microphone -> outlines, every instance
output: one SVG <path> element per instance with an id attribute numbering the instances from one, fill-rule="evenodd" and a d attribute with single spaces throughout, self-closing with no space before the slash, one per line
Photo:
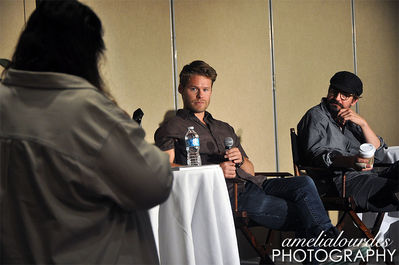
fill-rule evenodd
<path id="1" fill-rule="evenodd" d="M 232 148 L 234 143 L 234 140 L 230 137 L 226 137 L 224 140 L 225 150 L 228 150 Z"/>
<path id="2" fill-rule="evenodd" d="M 226 137 L 224 140 L 225 150 L 229 150 L 233 147 L 234 141 L 231 137 Z M 240 168 L 244 162 L 244 158 L 242 158 L 242 162 L 241 162 L 237 164 L 237 163 L 235 164 L 236 168 Z M 229 161 L 228 159 L 225 161 Z"/>

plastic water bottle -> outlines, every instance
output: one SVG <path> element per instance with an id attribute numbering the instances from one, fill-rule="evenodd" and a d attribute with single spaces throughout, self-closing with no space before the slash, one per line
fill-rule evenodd
<path id="1" fill-rule="evenodd" d="M 185 136 L 186 147 L 187 157 L 187 165 L 190 166 L 201 166 L 201 159 L 199 151 L 200 147 L 200 143 L 198 134 L 194 131 L 194 126 L 189 126 L 187 132 Z"/>

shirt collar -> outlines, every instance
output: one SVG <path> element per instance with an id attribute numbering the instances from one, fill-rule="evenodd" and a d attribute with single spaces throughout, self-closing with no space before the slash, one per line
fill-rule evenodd
<path id="1" fill-rule="evenodd" d="M 325 97 L 324 96 L 321 100 L 321 106 L 322 106 L 324 110 L 328 111 L 327 103 L 328 105 L 327 101 L 327 98 Z"/>
<path id="2" fill-rule="evenodd" d="M 77 89 L 82 88 L 94 88 L 94 86 L 84 79 L 78 76 L 71 75 L 62 73 L 50 72 L 26 71 L 13 69 L 9 69 L 6 71 L 5 78 L 1 81 L 5 85 L 16 86 L 20 86 L 29 88 L 50 89 L 66 89 L 73 88 Z"/>
<path id="3" fill-rule="evenodd" d="M 179 109 L 176 114 L 178 116 L 184 119 L 198 119 L 192 111 L 185 109 Z M 204 121 L 207 123 L 212 120 L 213 120 L 213 118 L 211 114 L 209 112 L 205 111 L 204 117 Z"/>

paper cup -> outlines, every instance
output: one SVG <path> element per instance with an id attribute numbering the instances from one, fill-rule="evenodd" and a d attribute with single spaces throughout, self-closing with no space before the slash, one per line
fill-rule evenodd
<path id="1" fill-rule="evenodd" d="M 356 163 L 359 167 L 364 168 L 366 168 L 366 165 L 370 165 L 372 169 L 374 162 L 374 155 L 376 150 L 374 146 L 373 145 L 369 143 L 364 143 L 366 144 L 362 144 L 359 148 L 359 157 L 368 159 L 370 160 L 366 163 Z"/>

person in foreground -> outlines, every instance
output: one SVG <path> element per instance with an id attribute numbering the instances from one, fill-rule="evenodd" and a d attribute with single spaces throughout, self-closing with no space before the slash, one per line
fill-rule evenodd
<path id="1" fill-rule="evenodd" d="M 320 104 L 308 110 L 298 124 L 298 137 L 303 158 L 303 164 L 331 169 L 330 173 L 320 176 L 316 184 L 321 194 L 326 195 L 332 191 L 341 193 L 342 178 L 341 177 L 342 171 L 334 168 L 346 168 L 346 195 L 353 197 L 356 203 L 362 210 L 381 211 L 399 211 L 399 204 L 395 194 L 399 189 L 399 181 L 398 161 L 384 171 L 377 172 L 367 163 L 369 159 L 361 158 L 358 154 L 360 145 L 364 143 L 371 143 L 375 148 L 375 163 L 381 162 L 384 154 L 383 149 L 386 145 L 383 139 L 376 135 L 365 119 L 351 109 L 358 101 L 363 91 L 363 84 L 359 77 L 349 71 L 339 71 L 331 78 L 327 96 Z M 331 185 L 337 187 L 331 190 Z M 360 165 L 366 165 L 363 169 Z"/>
<path id="2" fill-rule="evenodd" d="M 98 69 L 98 62 L 104 50 L 101 21 L 90 8 L 74 0 L 66 1 L 42 1 L 32 14 L 20 37 L 9 69 L 5 70 L 0 88 L 0 130 L 1 158 L 0 171 L 1 175 L 0 198 L 0 264 L 159 264 L 157 253 L 147 209 L 165 201 L 169 195 L 173 179 L 167 155 L 144 140 L 144 131 L 122 110 L 113 101 L 103 87 Z"/>
<path id="3" fill-rule="evenodd" d="M 232 127 L 227 123 L 217 120 L 206 110 L 210 102 L 213 86 L 217 75 L 215 70 L 204 61 L 195 61 L 184 66 L 180 74 L 179 92 L 182 96 L 184 108 L 177 111 L 176 116 L 163 123 L 157 130 L 154 136 L 156 145 L 162 150 L 169 154 L 169 161 L 172 166 L 186 165 L 185 134 L 188 126 L 193 126 L 200 138 L 200 152 L 202 164 L 220 164 L 226 179 L 238 177 L 246 180 L 245 187 L 240 187 L 238 202 L 239 210 L 246 211 L 251 219 L 263 226 L 274 229 L 296 231 L 303 237 L 312 238 L 324 231 L 331 236 L 336 236 L 337 231 L 333 226 L 323 206 L 313 182 L 309 177 L 305 176 L 290 178 L 279 178 L 267 179 L 261 176 L 254 177 L 254 167 L 241 145 Z M 229 150 L 225 151 L 224 139 L 232 136 L 235 145 Z"/>

